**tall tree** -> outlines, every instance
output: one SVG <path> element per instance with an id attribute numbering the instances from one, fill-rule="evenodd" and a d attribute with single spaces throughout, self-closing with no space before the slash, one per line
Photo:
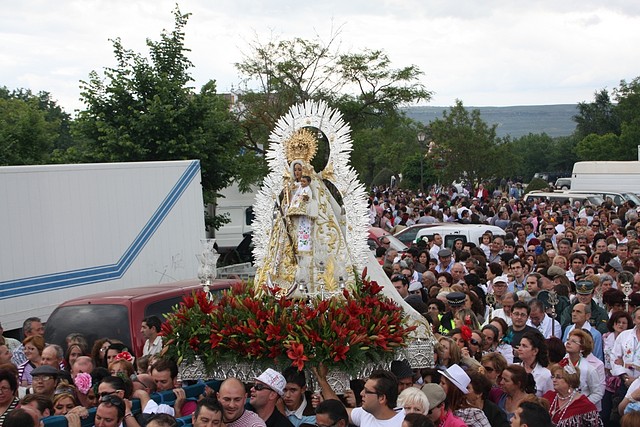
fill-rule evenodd
<path id="1" fill-rule="evenodd" d="M 55 142 L 59 135 L 59 122 L 48 120 L 46 112 L 39 108 L 36 99 L 21 99 L 13 97 L 0 97 L 0 165 L 18 165 L 41 164 L 47 162 Z"/>
<path id="2" fill-rule="evenodd" d="M 86 161 L 137 161 L 199 159 L 202 167 L 202 182 L 206 200 L 228 184 L 231 178 L 238 175 L 239 132 L 231 115 L 229 101 L 216 92 L 215 81 L 209 81 L 197 93 L 189 84 L 193 81 L 189 71 L 193 65 L 186 55 L 188 51 L 184 44 L 185 35 L 184 30 L 189 14 L 183 14 L 177 7 L 174 11 L 175 26 L 172 32 L 163 31 L 159 41 L 147 40 L 149 58 L 124 47 L 119 39 L 112 40 L 117 66 L 104 69 L 104 76 L 94 71 L 90 73 L 89 80 L 81 83 L 81 98 L 87 108 L 79 113 L 75 130 L 84 143 L 68 151 L 68 159 Z"/>
<path id="3" fill-rule="evenodd" d="M 574 116 L 574 120 L 577 124 L 576 131 L 578 138 L 581 139 L 591 134 L 602 135 L 609 133 L 620 134 L 620 119 L 615 106 L 612 102 L 606 88 L 594 93 L 594 101 L 589 103 L 585 102 L 578 103 L 578 114 Z"/>
<path id="4" fill-rule="evenodd" d="M 442 159 L 444 166 L 442 173 L 445 182 L 466 179 L 475 187 L 480 182 L 500 176 L 505 176 L 506 150 L 498 145 L 502 142 L 496 136 L 496 125 L 489 125 L 481 119 L 480 111 L 476 109 L 470 112 L 464 107 L 462 101 L 457 100 L 455 105 L 443 113 L 443 118 L 434 120 L 430 125 L 430 133 L 433 143 L 429 155 L 437 159 Z"/>
<path id="5" fill-rule="evenodd" d="M 249 53 L 236 66 L 243 77 L 242 88 L 239 92 L 239 122 L 245 132 L 245 146 L 262 154 L 267 147 L 267 137 L 277 119 L 293 104 L 310 99 L 327 101 L 331 106 L 340 110 L 346 121 L 351 124 L 354 143 L 354 165 L 365 181 L 369 183 L 382 167 L 392 167 L 396 174 L 402 168 L 397 153 L 408 154 L 405 149 L 408 143 L 415 150 L 416 125 L 405 119 L 399 109 L 402 105 L 430 98 L 431 93 L 418 81 L 422 73 L 415 65 L 394 69 L 390 60 L 384 52 L 377 50 L 368 50 L 352 54 L 341 54 L 336 46 L 339 33 L 334 33 L 326 43 L 319 38 L 308 40 L 299 38 L 263 43 L 256 41 L 249 46 Z"/>

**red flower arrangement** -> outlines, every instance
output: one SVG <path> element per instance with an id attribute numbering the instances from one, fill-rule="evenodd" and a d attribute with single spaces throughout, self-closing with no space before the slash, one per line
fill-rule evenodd
<path id="1" fill-rule="evenodd" d="M 197 354 L 208 368 L 222 362 L 254 361 L 285 366 L 292 364 L 300 369 L 323 364 L 350 372 L 366 363 L 393 359 L 394 350 L 404 345 L 405 339 L 414 328 L 406 326 L 402 308 L 381 293 L 382 288 L 375 282 L 363 278 L 350 290 L 344 290 L 342 294 L 323 300 L 318 298 L 308 302 L 291 300 L 281 296 L 278 289 L 263 288 L 267 294 L 257 292 L 252 284 L 237 285 L 227 291 L 215 302 L 209 301 L 204 292 L 200 291 L 188 297 L 168 315 L 160 333 L 166 338 L 164 353 L 178 362 L 193 362 Z"/>

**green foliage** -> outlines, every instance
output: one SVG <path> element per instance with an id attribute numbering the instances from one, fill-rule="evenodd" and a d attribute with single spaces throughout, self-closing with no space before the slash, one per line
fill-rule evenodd
<path id="1" fill-rule="evenodd" d="M 526 188 L 525 194 L 534 191 L 548 190 L 549 188 L 549 183 L 548 183 L 544 180 L 540 178 L 533 178 L 529 183 Z"/>
<path id="2" fill-rule="evenodd" d="M 415 65 L 394 69 L 387 55 L 380 50 L 367 50 L 352 54 L 341 54 L 335 46 L 337 33 L 326 42 L 318 38 L 307 40 L 301 38 L 263 43 L 257 41 L 249 45 L 249 52 L 236 67 L 243 77 L 237 112 L 238 122 L 244 133 L 243 147 L 261 154 L 268 148 L 268 136 L 278 118 L 288 110 L 291 105 L 308 100 L 324 100 L 339 110 L 352 129 L 352 138 L 354 142 L 353 165 L 365 182 L 371 182 L 377 172 L 386 167 L 397 173 L 401 170 L 405 156 L 416 152 L 416 124 L 402 115 L 399 109 L 401 105 L 431 98 L 431 93 L 418 81 L 422 73 Z"/>
<path id="3" fill-rule="evenodd" d="M 81 98 L 87 108 L 80 112 L 74 128 L 79 142 L 59 157 L 67 161 L 147 161 L 200 159 L 205 200 L 209 200 L 218 191 L 227 186 L 231 178 L 249 170 L 259 170 L 260 161 L 244 158 L 247 162 L 241 166 L 238 159 L 243 158 L 238 142 L 241 135 L 229 110 L 228 100 L 216 93 L 215 81 L 209 81 L 197 93 L 189 84 L 193 81 L 188 70 L 193 66 L 186 54 L 189 50 L 184 46 L 185 29 L 189 14 L 182 14 L 177 7 L 174 11 L 175 26 L 172 32 L 163 31 L 159 41 L 147 40 L 148 57 L 123 47 L 120 39 L 112 40 L 117 66 L 104 69 L 103 76 L 94 71 L 90 73 L 88 81 L 81 82 Z M 220 224 L 221 219 L 213 219 L 208 223 L 213 226 Z"/>
<path id="4" fill-rule="evenodd" d="M 12 98 L 8 99 L 0 98 L 0 165 L 25 165 L 46 163 L 48 157 L 59 134 L 57 132 L 59 125 L 55 122 L 48 121 L 46 112 L 40 109 L 36 102 L 32 99 L 27 100 Z"/>
<path id="5" fill-rule="evenodd" d="M 507 150 L 508 146 L 500 147 L 501 141 L 496 136 L 496 125 L 490 126 L 481 119 L 479 111 L 475 109 L 471 112 L 464 108 L 462 101 L 457 100 L 455 106 L 444 112 L 443 118 L 434 120 L 430 126 L 430 133 L 434 144 L 429 155 L 433 158 L 438 160 L 442 159 L 444 166 L 442 173 L 444 182 L 449 182 L 466 179 L 475 187 L 481 182 L 496 176 L 504 176 Z"/>
<path id="6" fill-rule="evenodd" d="M 576 134 L 579 141 L 574 148 L 579 160 L 637 160 L 637 148 L 640 125 L 640 77 L 636 77 L 631 82 L 621 81 L 619 87 L 613 90 L 615 104 L 610 100 L 609 93 L 604 89 L 596 93 L 593 103 L 583 103 L 579 105 L 580 113 L 575 119 L 578 124 Z"/>
<path id="7" fill-rule="evenodd" d="M 0 129 L 0 164 L 13 165 L 40 164 L 50 162 L 53 150 L 67 147 L 72 144 L 69 130 L 71 121 L 70 116 L 53 100 L 48 92 L 40 92 L 34 95 L 29 89 L 18 89 L 10 91 L 7 87 L 0 87 L 0 102 L 1 106 Z"/>
<path id="8" fill-rule="evenodd" d="M 578 157 L 574 153 L 576 142 L 576 137 L 560 137 L 552 138 L 545 133 L 541 134 L 529 134 L 513 140 L 508 143 L 512 158 L 506 170 L 512 172 L 505 175 L 521 177 L 526 183 L 530 180 L 536 172 L 547 171 L 570 171 Z"/>
<path id="9" fill-rule="evenodd" d="M 599 92 L 595 92 L 594 97 L 594 101 L 590 103 L 582 102 L 578 104 L 579 113 L 574 118 L 577 124 L 576 131 L 577 135 L 581 139 L 591 134 L 602 135 L 609 133 L 619 134 L 620 130 L 620 119 L 615 106 L 612 102 L 606 89 L 603 89 Z"/>

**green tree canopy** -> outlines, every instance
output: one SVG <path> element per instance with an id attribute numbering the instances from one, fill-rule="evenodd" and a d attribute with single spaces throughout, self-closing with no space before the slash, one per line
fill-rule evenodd
<path id="1" fill-rule="evenodd" d="M 470 112 L 464 108 L 462 101 L 457 100 L 455 105 L 443 113 L 443 118 L 434 120 L 429 127 L 430 135 L 434 144 L 431 147 L 429 155 L 437 159 L 442 159 L 444 166 L 442 173 L 444 182 L 467 179 L 474 187 L 480 182 L 500 176 L 505 176 L 506 167 L 511 160 L 511 154 L 505 145 L 501 146 L 501 141 L 496 135 L 496 125 L 489 125 L 483 121 L 477 109 Z"/>
<path id="2" fill-rule="evenodd" d="M 579 103 L 579 113 L 575 118 L 577 125 L 575 136 L 578 140 L 575 148 L 575 152 L 580 160 L 636 160 L 638 153 L 637 146 L 640 133 L 640 77 L 636 77 L 631 82 L 621 81 L 618 87 L 612 91 L 615 104 L 611 100 L 608 92 L 604 89 L 596 93 L 592 103 Z"/>
<path id="3" fill-rule="evenodd" d="M 34 99 L 26 99 L 0 97 L 0 165 L 25 165 L 46 163 L 59 134 L 59 122 L 48 120 L 46 112 L 42 110 Z"/>
<path id="4" fill-rule="evenodd" d="M 345 54 L 339 52 L 336 33 L 326 42 L 318 38 L 308 40 L 300 38 L 262 43 L 256 41 L 249 46 L 249 51 L 236 67 L 243 77 L 237 112 L 240 126 L 245 130 L 244 146 L 261 154 L 267 149 L 268 136 L 278 118 L 292 105 L 309 99 L 326 101 L 341 112 L 351 127 L 355 150 L 351 160 L 364 181 L 370 183 L 381 168 L 388 167 L 395 173 L 401 172 L 403 156 L 416 151 L 416 124 L 402 116 L 399 107 L 420 100 L 428 100 L 432 95 L 419 81 L 422 73 L 415 65 L 394 69 L 388 56 L 381 50 L 365 50 L 361 52 Z"/>
<path id="5" fill-rule="evenodd" d="M 188 51 L 184 44 L 184 30 L 189 14 L 182 14 L 177 7 L 174 11 L 175 26 L 172 32 L 163 31 L 159 41 L 146 40 L 149 51 L 148 57 L 123 47 L 119 39 L 113 40 L 116 67 L 105 68 L 103 75 L 94 71 L 90 73 L 89 80 L 81 82 L 81 98 L 87 108 L 79 112 L 75 128 L 81 144 L 68 150 L 65 157 L 69 161 L 143 161 L 200 159 L 205 201 L 227 185 L 231 178 L 240 174 L 239 159 L 241 154 L 238 143 L 240 135 L 229 109 L 229 101 L 216 92 L 215 81 L 209 81 L 197 93 L 189 84 L 193 81 L 189 71 L 193 65 L 186 55 Z"/>

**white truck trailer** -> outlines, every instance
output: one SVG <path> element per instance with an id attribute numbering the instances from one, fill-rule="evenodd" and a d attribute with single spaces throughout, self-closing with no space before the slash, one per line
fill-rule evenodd
<path id="1" fill-rule="evenodd" d="M 629 193 L 640 194 L 640 161 L 584 161 L 574 163 L 572 175 L 571 186 L 571 191 L 595 191 L 602 192 L 611 191 L 623 193 Z"/>
<path id="2" fill-rule="evenodd" d="M 200 239 L 205 237 L 204 211 L 199 160 L 185 161 L 0 167 L 0 319 L 5 330 L 20 328 L 24 319 L 35 315 L 45 321 L 56 306 L 69 299 L 104 291 L 190 279 L 197 276 L 198 262 L 195 255 L 203 250 Z"/>

